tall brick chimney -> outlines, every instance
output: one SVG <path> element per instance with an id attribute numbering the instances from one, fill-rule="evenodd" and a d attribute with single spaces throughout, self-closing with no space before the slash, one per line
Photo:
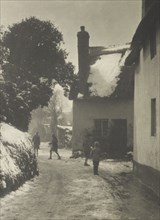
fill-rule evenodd
<path id="1" fill-rule="evenodd" d="M 89 73 L 89 36 L 88 32 L 85 31 L 85 27 L 83 26 L 80 27 L 81 31 L 77 33 L 78 41 L 78 56 L 79 74 L 79 89 L 80 93 L 85 94 L 85 92 L 87 88 L 87 80 Z"/>

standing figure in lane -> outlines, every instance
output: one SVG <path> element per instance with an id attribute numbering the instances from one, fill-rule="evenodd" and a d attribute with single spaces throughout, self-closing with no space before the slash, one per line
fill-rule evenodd
<path id="1" fill-rule="evenodd" d="M 40 147 L 40 137 L 38 132 L 35 132 L 37 133 L 33 136 L 32 140 L 34 149 L 34 155 L 38 157 L 38 151 Z"/>
<path id="2" fill-rule="evenodd" d="M 100 175 L 98 173 L 98 169 L 100 160 L 100 156 L 101 152 L 100 148 L 100 144 L 97 140 L 96 142 L 95 140 L 94 145 L 92 149 L 91 156 L 92 154 L 93 164 L 93 171 L 94 175 Z"/>
<path id="3" fill-rule="evenodd" d="M 56 153 L 58 157 L 58 159 L 61 159 L 60 155 L 58 153 L 58 141 L 55 135 L 53 133 L 52 138 L 52 142 L 48 144 L 51 146 L 50 149 L 50 155 L 49 159 L 52 159 L 52 151 Z"/>

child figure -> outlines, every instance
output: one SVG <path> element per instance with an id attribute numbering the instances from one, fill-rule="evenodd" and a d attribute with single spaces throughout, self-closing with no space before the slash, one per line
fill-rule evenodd
<path id="1" fill-rule="evenodd" d="M 40 147 L 39 148 L 40 144 L 40 137 L 38 132 L 35 132 L 37 133 L 33 136 L 32 140 L 34 149 L 34 155 L 38 157 L 38 151 Z"/>
<path id="2" fill-rule="evenodd" d="M 100 149 L 100 145 L 98 141 L 95 141 L 94 144 L 92 151 L 93 166 L 93 171 L 94 175 L 100 175 L 98 173 L 98 169 L 100 160 L 100 156 L 101 150 Z"/>
<path id="3" fill-rule="evenodd" d="M 52 142 L 48 144 L 51 145 L 50 150 L 50 155 L 49 159 L 52 159 L 52 152 L 55 152 L 57 154 L 58 158 L 58 159 L 62 159 L 61 158 L 58 152 L 58 141 L 55 135 L 53 133 L 52 138 Z"/>

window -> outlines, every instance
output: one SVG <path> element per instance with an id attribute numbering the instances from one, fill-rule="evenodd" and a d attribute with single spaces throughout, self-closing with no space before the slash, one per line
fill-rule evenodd
<path id="1" fill-rule="evenodd" d="M 156 1 L 157 0 L 145 0 L 145 12 L 147 12 Z"/>
<path id="2" fill-rule="evenodd" d="M 96 136 L 100 137 L 104 137 L 107 136 L 108 126 L 108 119 L 96 119 L 95 122 L 95 128 Z"/>
<path id="3" fill-rule="evenodd" d="M 155 136 L 156 134 L 156 99 L 154 98 L 152 99 L 151 100 L 151 136 Z"/>
<path id="4" fill-rule="evenodd" d="M 156 54 L 156 27 L 155 23 L 151 26 L 150 31 L 150 52 L 151 60 Z"/>

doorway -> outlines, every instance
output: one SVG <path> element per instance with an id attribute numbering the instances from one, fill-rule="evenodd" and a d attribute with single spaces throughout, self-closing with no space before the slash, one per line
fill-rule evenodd
<path id="1" fill-rule="evenodd" d="M 109 125 L 109 140 L 108 138 L 109 144 L 109 153 L 112 158 L 123 158 L 126 152 L 127 146 L 127 120 L 125 119 L 111 119 Z"/>

